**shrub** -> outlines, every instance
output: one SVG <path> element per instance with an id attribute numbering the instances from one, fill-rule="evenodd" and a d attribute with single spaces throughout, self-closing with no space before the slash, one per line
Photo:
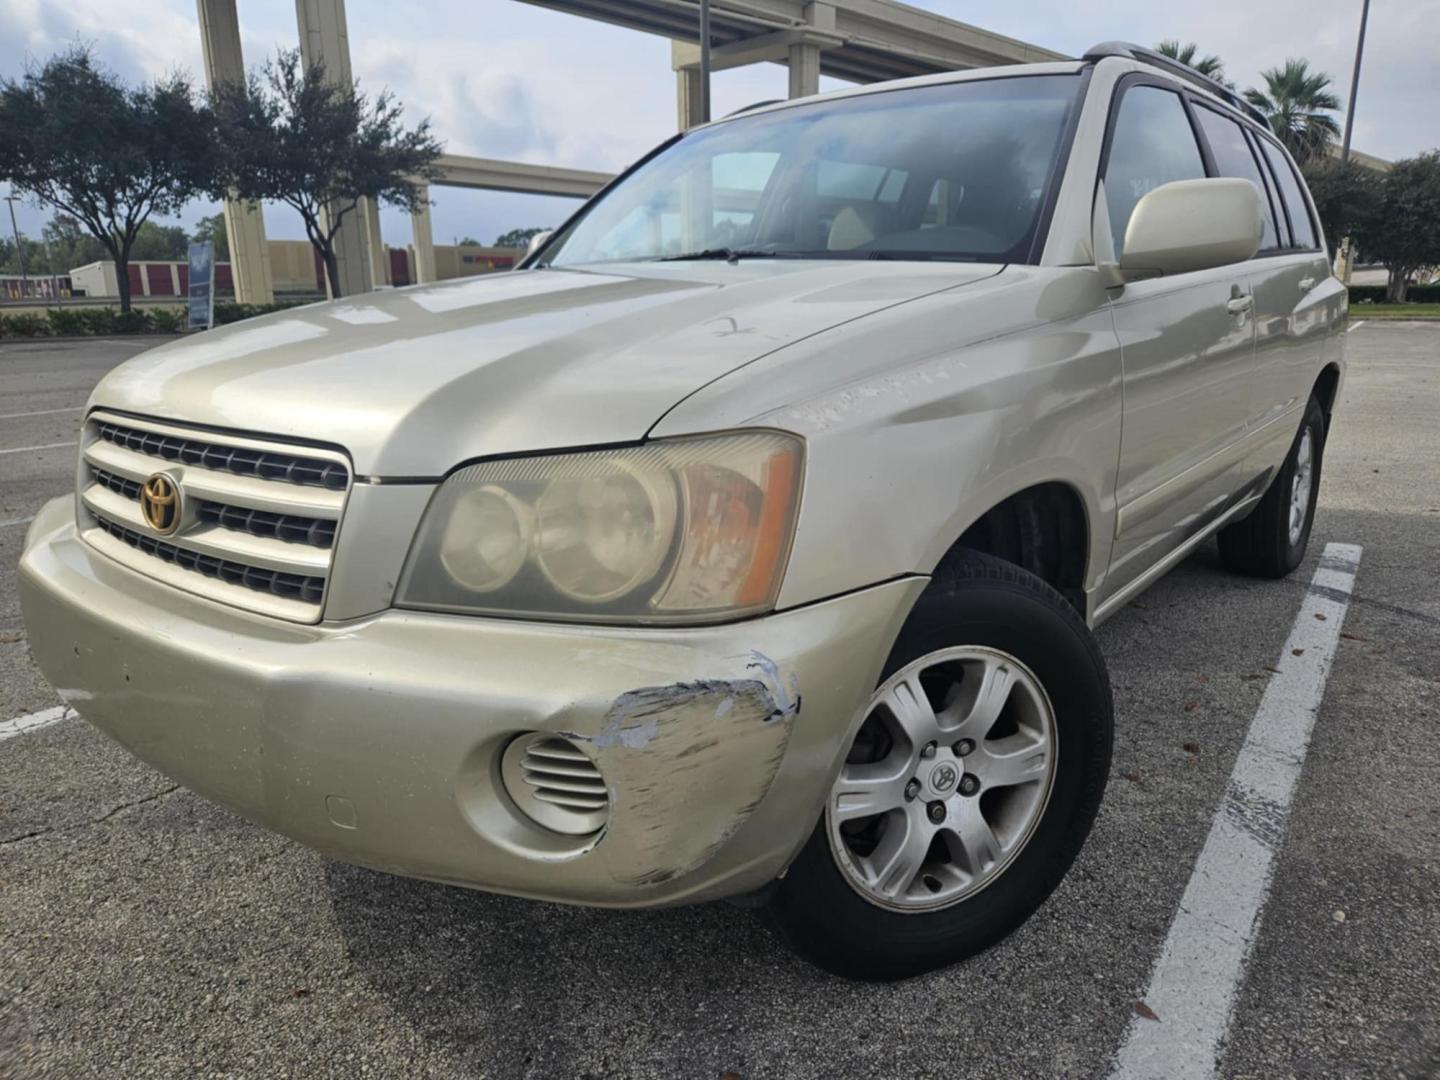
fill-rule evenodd
<path id="1" fill-rule="evenodd" d="M 47 319 L 34 313 L 21 313 L 7 316 L 0 316 L 0 335 L 11 337 L 37 337 L 48 336 L 51 332 Z"/>
<path id="2" fill-rule="evenodd" d="M 263 305 L 228 302 L 223 303 L 217 302 L 214 308 L 214 322 L 216 326 L 223 325 L 262 315 L 284 310 L 302 305 L 303 301 L 289 301 Z"/>
<path id="3" fill-rule="evenodd" d="M 50 308 L 45 314 L 50 334 L 57 336 L 71 336 L 84 334 L 90 332 L 87 324 L 84 319 L 85 309 Z"/>
<path id="4" fill-rule="evenodd" d="M 1385 302 L 1387 290 L 1385 285 L 1363 286 L 1351 285 L 1349 289 L 1349 299 L 1352 304 L 1369 302 L 1378 303 Z M 1407 302 L 1432 303 L 1440 302 L 1440 284 L 1412 285 L 1407 290 Z"/>
<path id="5" fill-rule="evenodd" d="M 152 308 L 145 312 L 148 318 L 150 330 L 157 333 L 180 333 L 186 329 L 186 313 L 183 309 L 175 308 Z"/>

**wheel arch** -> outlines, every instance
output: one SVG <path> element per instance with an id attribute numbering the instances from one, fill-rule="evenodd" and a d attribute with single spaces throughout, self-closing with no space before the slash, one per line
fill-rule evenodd
<path id="1" fill-rule="evenodd" d="M 1328 430 L 1333 409 L 1338 392 L 1341 376 L 1340 366 L 1333 362 L 1326 365 L 1317 377 L 1312 392 L 1319 400 L 1326 419 L 1326 426 Z"/>
<path id="2" fill-rule="evenodd" d="M 1062 480 L 1039 481 L 1004 497 L 971 519 L 941 557 L 933 573 L 943 576 L 947 567 L 968 551 L 976 551 L 1018 565 L 1054 587 L 1084 618 L 1088 618 L 1086 583 L 1093 551 L 1091 514 L 1081 493 L 1073 484 Z"/>

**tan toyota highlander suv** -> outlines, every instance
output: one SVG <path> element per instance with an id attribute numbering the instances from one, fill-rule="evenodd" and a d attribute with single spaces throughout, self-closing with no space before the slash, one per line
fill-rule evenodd
<path id="1" fill-rule="evenodd" d="M 391 872 L 546 900 L 625 907 L 744 897 L 815 963 L 858 978 L 901 977 L 970 955 L 1010 933 L 1047 898 L 1083 844 L 1106 784 L 1113 735 L 1110 683 L 1091 629 L 1215 533 L 1225 565 L 1244 574 L 1284 576 L 1304 557 L 1342 360 L 1345 290 L 1330 274 L 1315 213 L 1294 164 L 1255 112 L 1223 87 L 1142 48 L 1108 43 L 1078 61 L 943 74 L 757 107 L 667 141 L 586 204 L 511 274 L 433 284 L 290 310 L 162 346 L 116 368 L 96 388 L 83 420 L 77 494 L 47 504 L 28 531 L 19 584 L 34 655 L 64 700 L 138 756 L 203 795 L 334 857 Z"/>

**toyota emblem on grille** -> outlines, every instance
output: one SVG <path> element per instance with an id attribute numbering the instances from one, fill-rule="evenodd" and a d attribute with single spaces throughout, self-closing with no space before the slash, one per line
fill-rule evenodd
<path id="1" fill-rule="evenodd" d="M 156 473 L 149 477 L 142 486 L 139 499 L 143 516 L 147 524 L 158 533 L 168 536 L 176 531 L 181 519 L 181 492 L 177 481 L 168 474 Z"/>

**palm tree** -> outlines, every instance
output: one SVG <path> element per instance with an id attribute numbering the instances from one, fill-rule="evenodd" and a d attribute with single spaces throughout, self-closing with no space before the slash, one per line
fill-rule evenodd
<path id="1" fill-rule="evenodd" d="M 1183 45 L 1177 40 L 1163 40 L 1157 46 L 1157 51 L 1190 67 L 1201 74 L 1220 82 L 1225 85 L 1234 87 L 1224 77 L 1223 63 L 1220 57 L 1212 55 L 1197 58 L 1198 46 L 1192 42 Z"/>
<path id="2" fill-rule="evenodd" d="M 1329 89 L 1330 77 L 1322 72 L 1312 72 L 1305 59 L 1288 59 L 1283 68 L 1272 68 L 1261 73 L 1266 85 L 1264 92 L 1252 87 L 1245 92 L 1246 99 L 1266 115 L 1273 130 L 1298 161 L 1303 162 L 1323 155 L 1341 132 L 1336 120 L 1328 114 L 1341 108 L 1341 101 Z"/>

